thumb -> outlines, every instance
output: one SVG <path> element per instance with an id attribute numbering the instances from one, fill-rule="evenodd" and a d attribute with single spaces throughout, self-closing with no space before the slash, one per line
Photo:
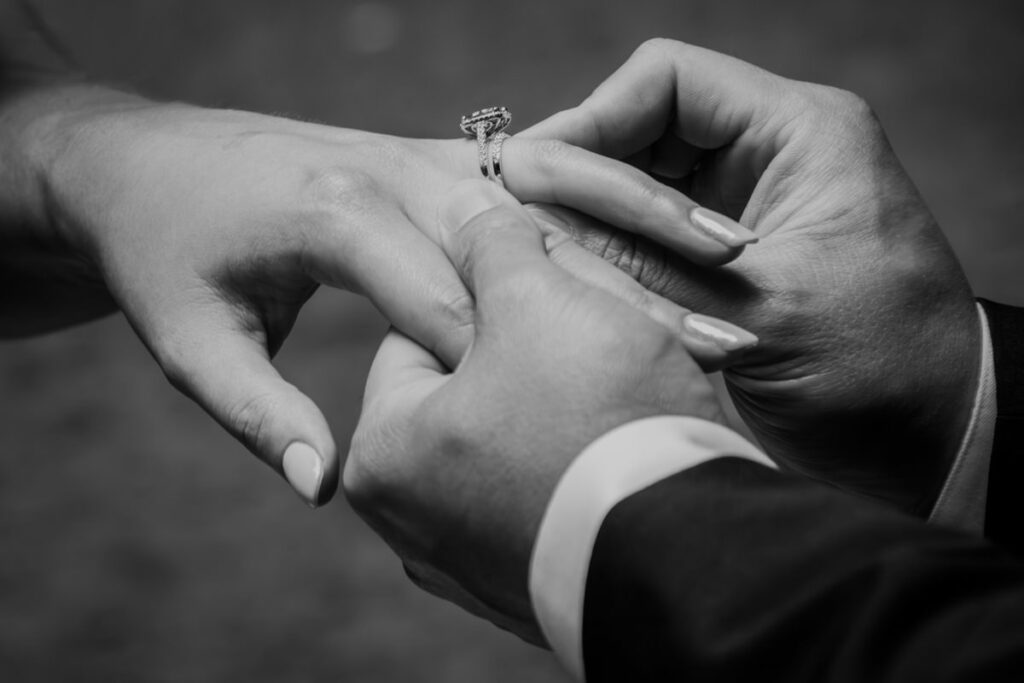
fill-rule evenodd
<path id="1" fill-rule="evenodd" d="M 238 317 L 225 303 L 223 312 L 206 309 L 200 318 L 194 312 L 178 328 L 173 338 L 178 340 L 155 353 L 171 383 L 194 400 L 259 458 L 285 477 L 297 493 L 313 508 L 323 504 L 332 497 L 337 485 L 338 462 L 335 444 L 324 416 L 311 399 L 281 377 L 271 363 L 266 347 L 258 335 L 224 324 Z"/>
<path id="2" fill-rule="evenodd" d="M 509 194 L 492 182 L 481 180 L 467 180 L 459 183 L 450 190 L 441 205 L 441 244 L 447 255 L 476 299 L 478 309 L 488 307 L 488 301 L 505 294 L 518 294 L 520 289 L 515 283 L 522 283 L 524 278 L 532 280 L 557 276 L 561 273 L 548 259 L 542 234 L 524 208 Z"/>

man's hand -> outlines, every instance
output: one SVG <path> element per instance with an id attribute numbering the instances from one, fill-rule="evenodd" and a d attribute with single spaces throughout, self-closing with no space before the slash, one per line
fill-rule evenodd
<path id="1" fill-rule="evenodd" d="M 579 107 L 557 114 L 522 135 L 557 139 L 633 163 L 712 210 L 705 217 L 728 227 L 738 220 L 761 238 L 739 261 L 717 270 L 698 268 L 678 258 L 670 249 L 559 210 L 578 242 L 613 261 L 649 288 L 676 302 L 736 322 L 760 336 L 760 346 L 725 374 L 738 410 L 771 455 L 790 467 L 852 491 L 887 500 L 906 510 L 927 514 L 950 467 L 969 418 L 979 359 L 979 328 L 968 282 L 937 225 L 893 153 L 875 116 L 860 99 L 844 91 L 784 79 L 732 58 L 673 41 L 656 40 L 647 43 Z"/>
<path id="2" fill-rule="evenodd" d="M 674 334 L 614 296 L 577 280 L 549 261 L 541 234 L 526 211 L 491 183 L 468 180 L 450 192 L 443 210 L 443 246 L 476 299 L 476 338 L 453 374 L 432 354 L 396 331 L 388 334 L 370 371 L 362 415 L 345 469 L 345 489 L 353 505 L 402 557 L 411 576 L 421 585 L 536 642 L 538 637 L 527 589 L 528 559 L 546 505 L 563 470 L 592 440 L 622 423 L 657 414 L 680 414 L 721 421 L 721 412 L 709 383 Z"/>

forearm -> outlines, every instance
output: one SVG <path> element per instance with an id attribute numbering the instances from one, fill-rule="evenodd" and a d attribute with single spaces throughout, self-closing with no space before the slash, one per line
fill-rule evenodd
<path id="1" fill-rule="evenodd" d="M 770 680 L 804 681 L 895 680 L 979 680 L 989 671 L 1019 670 L 1024 570 L 1012 558 L 977 540 L 934 529 L 797 478 L 783 476 L 744 462 L 721 459 L 664 481 L 619 505 L 604 522 L 591 561 L 582 629 L 588 681 L 617 680 L 625 672 L 642 679 L 733 680 L 753 671 Z"/>
<path id="2" fill-rule="evenodd" d="M 8 257 L 10 249 L 27 244 L 54 246 L 54 236 L 46 218 L 44 172 L 48 156 L 46 150 L 55 146 L 51 129 L 58 93 L 80 81 L 71 65 L 45 33 L 40 32 L 30 5 L 22 2 L 0 1 L 0 208 L 2 219 L 0 230 L 4 257 Z"/>
<path id="3" fill-rule="evenodd" d="M 57 199 L 67 189 L 57 187 L 56 176 L 63 163 L 65 176 L 75 176 L 76 171 L 66 168 L 67 153 L 87 122 L 100 112 L 132 97 L 106 88 L 86 84 L 23 3 L 5 2 L 0 3 L 0 214 L 0 282 L 6 294 L 0 305 L 0 336 L 5 337 L 38 333 L 87 320 L 111 311 L 114 306 L 91 259 L 83 252 L 81 242 Z"/>

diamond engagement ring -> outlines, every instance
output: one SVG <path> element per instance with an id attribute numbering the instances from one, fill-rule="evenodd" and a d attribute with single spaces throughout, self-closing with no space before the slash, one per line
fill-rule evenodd
<path id="1" fill-rule="evenodd" d="M 462 117 L 460 127 L 465 136 L 477 139 L 479 168 L 484 177 L 497 183 L 503 187 L 504 185 L 501 169 L 501 158 L 503 142 L 510 136 L 503 132 L 511 121 L 511 113 L 506 107 L 501 106 L 482 109 Z"/>

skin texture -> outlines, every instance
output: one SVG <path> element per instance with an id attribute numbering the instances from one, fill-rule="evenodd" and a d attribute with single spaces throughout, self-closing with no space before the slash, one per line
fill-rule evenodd
<path id="1" fill-rule="evenodd" d="M 761 238 L 737 261 L 717 270 L 686 263 L 671 247 L 552 207 L 577 242 L 633 275 L 642 285 L 680 304 L 733 321 L 760 336 L 760 344 L 724 374 L 738 410 L 769 454 L 783 465 L 855 493 L 879 499 L 916 514 L 928 513 L 957 451 L 970 414 L 980 357 L 978 320 L 966 278 L 935 221 L 896 158 L 871 108 L 854 95 L 831 88 L 788 80 L 726 56 L 673 41 L 655 40 L 645 44 L 584 102 L 541 123 L 522 135 L 559 139 L 627 162 L 750 228 Z"/>
<path id="2" fill-rule="evenodd" d="M 545 506 L 562 472 L 587 444 L 616 426 L 645 416 L 669 414 L 691 415 L 721 422 L 722 414 L 710 384 L 675 334 L 617 298 L 572 276 L 549 261 L 540 229 L 512 197 L 485 181 L 465 181 L 453 189 L 446 200 L 442 246 L 476 298 L 476 336 L 471 348 L 452 373 L 430 352 L 398 332 L 391 332 L 382 344 L 368 378 L 363 411 L 345 467 L 345 490 L 354 507 L 402 558 L 409 574 L 418 584 L 534 642 L 540 642 L 527 589 L 528 561 Z"/>
<path id="3" fill-rule="evenodd" d="M 321 284 L 365 294 L 398 329 L 423 343 L 451 368 L 473 339 L 473 301 L 437 242 L 437 199 L 459 179 L 479 177 L 474 141 L 405 139 L 249 113 L 158 103 L 105 88 L 19 72 L 18 84 L 0 93 L 0 273 L 9 295 L 0 306 L 0 334 L 11 336 L 45 332 L 121 310 L 173 384 L 195 400 L 262 460 L 287 477 L 310 505 L 325 503 L 335 491 L 339 458 L 326 420 L 314 403 L 278 374 L 270 361 L 289 333 L 302 306 Z M 704 264 L 724 263 L 743 249 L 711 239 L 695 228 L 675 229 L 690 200 L 627 165 L 559 142 L 511 139 L 504 147 L 505 161 L 518 169 L 507 175 L 509 189 L 523 201 L 559 201 L 593 215 L 660 235 L 673 225 L 676 245 Z M 684 328 L 685 309 L 650 293 L 598 259 L 563 249 L 563 262 L 676 331 L 709 368 L 750 344 L 716 345 Z M 311 457 L 284 468 L 283 454 L 295 442 L 312 447 Z M 655 197 L 656 207 L 641 214 L 627 209 L 640 197 Z"/>

